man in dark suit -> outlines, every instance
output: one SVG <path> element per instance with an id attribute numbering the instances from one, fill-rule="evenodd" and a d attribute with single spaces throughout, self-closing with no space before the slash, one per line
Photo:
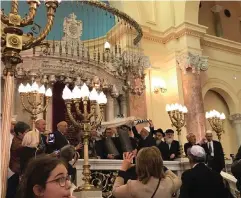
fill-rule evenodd
<path id="1" fill-rule="evenodd" d="M 182 177 L 182 185 L 180 189 L 180 194 L 179 198 L 227 198 L 228 196 L 227 192 L 225 189 L 224 183 L 221 175 L 215 171 L 212 170 L 208 167 L 205 164 L 206 153 L 202 147 L 197 145 L 193 145 L 188 151 L 188 157 L 192 168 L 183 172 Z"/>
<path id="2" fill-rule="evenodd" d="M 206 134 L 207 143 L 203 144 L 202 146 L 204 149 L 207 155 L 207 163 L 209 167 L 213 170 L 218 172 L 219 174 L 224 167 L 225 167 L 225 163 L 223 149 L 221 143 L 217 141 L 213 140 L 213 138 L 212 131 L 207 131 Z"/>
<path id="3" fill-rule="evenodd" d="M 92 158 L 103 159 L 104 157 L 104 145 L 103 140 L 99 137 L 98 136 L 96 128 L 93 128 L 91 131 L 91 136 L 89 142 L 89 157 Z"/>
<path id="4" fill-rule="evenodd" d="M 142 128 L 142 129 L 139 134 L 135 126 L 132 127 L 132 130 L 134 134 L 134 137 L 138 139 L 139 143 L 138 141 L 138 150 L 142 149 L 140 148 L 155 146 L 156 144 L 156 142 L 153 136 L 154 132 L 154 127 L 152 122 L 150 119 L 149 123 L 149 127 L 146 127 Z"/>
<path id="5" fill-rule="evenodd" d="M 194 145 L 196 145 L 196 136 L 192 133 L 190 133 L 186 136 L 188 137 L 186 137 L 188 142 L 184 144 L 184 151 L 187 157 L 187 150 L 193 146 Z"/>
<path id="6" fill-rule="evenodd" d="M 106 129 L 104 133 L 103 144 L 104 142 L 104 158 L 107 159 L 122 159 L 122 154 L 121 143 L 119 137 L 114 137 L 114 134 L 116 134 L 116 128 L 106 128 Z"/>
<path id="7" fill-rule="evenodd" d="M 165 133 L 165 140 L 164 144 L 160 144 L 159 147 L 160 152 L 161 150 L 162 157 L 164 161 L 171 161 L 179 157 L 180 153 L 180 146 L 178 141 L 174 140 L 174 131 L 171 129 L 167 129 Z"/>
<path id="8" fill-rule="evenodd" d="M 154 130 L 155 137 L 156 143 L 157 148 L 161 143 L 164 143 L 163 139 L 165 136 L 165 135 L 162 129 L 160 128 L 156 130 Z"/>
<path id="9" fill-rule="evenodd" d="M 68 129 L 68 125 L 67 122 L 63 121 L 62 121 L 57 124 L 57 131 L 56 131 L 52 133 L 54 137 L 52 144 L 50 141 L 50 136 L 49 134 L 48 140 L 49 148 L 49 152 L 53 152 L 54 151 L 59 150 L 65 146 L 69 144 L 69 142 L 65 136 L 65 133 L 66 135 Z M 78 144 L 75 148 L 77 150 L 81 149 L 83 146 L 82 144 Z"/>

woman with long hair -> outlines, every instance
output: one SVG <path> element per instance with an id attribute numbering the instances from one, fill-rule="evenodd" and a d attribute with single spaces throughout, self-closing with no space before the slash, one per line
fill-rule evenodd
<path id="1" fill-rule="evenodd" d="M 152 198 L 156 197 L 161 198 L 171 198 L 173 194 L 179 189 L 181 185 L 181 181 L 174 173 L 169 170 L 164 171 L 163 161 L 160 152 L 158 148 L 153 146 L 154 147 L 147 147 L 140 150 L 137 155 L 136 162 L 136 166 L 137 180 L 129 180 L 124 186 L 124 180 L 126 171 L 131 165 L 134 155 L 131 153 L 127 153 L 123 162 L 118 176 L 115 181 L 113 188 L 113 196 L 116 198 L 129 198 L 133 197 L 138 198 L 145 198 L 149 197 Z"/>
<path id="2" fill-rule="evenodd" d="M 17 196 L 19 198 L 72 198 L 70 188 L 71 188 L 71 184 L 70 180 L 66 166 L 62 160 L 53 157 L 47 156 L 42 156 L 44 157 L 39 157 L 30 161 L 26 168 L 20 183 L 19 193 L 18 191 Z"/>

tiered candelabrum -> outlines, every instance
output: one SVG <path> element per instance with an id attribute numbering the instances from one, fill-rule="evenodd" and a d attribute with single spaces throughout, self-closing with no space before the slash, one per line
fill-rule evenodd
<path id="1" fill-rule="evenodd" d="M 186 107 L 179 104 L 170 104 L 172 105 L 167 104 L 166 106 L 166 110 L 169 115 L 170 121 L 171 119 L 172 127 L 173 125 L 176 129 L 178 136 L 178 138 L 180 146 L 180 157 L 184 157 L 184 153 L 182 143 L 181 137 L 181 133 L 182 127 L 186 126 L 185 125 L 186 119 L 186 114 L 188 111 Z"/>
<path id="2" fill-rule="evenodd" d="M 209 122 L 213 131 L 215 131 L 219 140 L 220 142 L 221 140 L 221 136 L 223 132 L 224 134 L 224 129 L 223 124 L 224 126 L 224 121 L 226 117 L 224 113 L 219 113 L 218 111 L 214 110 L 210 111 L 205 113 L 207 114 L 205 116 L 206 118 Z"/>
<path id="3" fill-rule="evenodd" d="M 107 102 L 106 96 L 102 91 L 98 94 L 95 88 L 90 92 L 86 84 L 82 84 L 84 85 L 80 88 L 75 86 L 72 92 L 66 85 L 63 91 L 63 96 L 62 96 L 65 101 L 66 106 L 68 115 L 71 121 L 76 127 L 84 132 L 84 137 L 83 135 L 84 143 L 84 156 L 83 173 L 83 177 L 84 185 L 78 188 L 80 190 L 87 190 L 93 188 L 90 182 L 91 178 L 90 166 L 89 163 L 88 148 L 90 133 L 92 127 L 96 127 L 100 125 L 104 115 L 104 109 Z M 74 116 L 72 110 L 72 103 L 75 107 L 77 116 Z M 83 112 L 80 108 L 81 102 L 83 103 Z M 90 111 L 88 111 L 88 103 L 90 103 Z M 77 117 L 81 118 L 78 121 Z"/>
<path id="4" fill-rule="evenodd" d="M 35 81 L 32 85 L 32 87 L 29 83 L 26 85 L 24 85 L 21 83 L 18 90 L 20 94 L 21 100 L 21 102 L 24 108 L 27 112 L 31 114 L 32 126 L 34 131 L 35 125 L 36 124 L 34 124 L 37 118 L 37 115 L 44 112 L 47 108 L 49 103 L 52 96 L 52 90 L 49 88 L 46 90 L 44 85 L 43 85 L 39 87 L 37 83 Z M 25 99 L 27 99 L 28 105 L 26 104 L 25 103 Z"/>

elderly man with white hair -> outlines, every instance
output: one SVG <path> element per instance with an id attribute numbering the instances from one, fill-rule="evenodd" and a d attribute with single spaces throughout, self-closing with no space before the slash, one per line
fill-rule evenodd
<path id="1" fill-rule="evenodd" d="M 202 145 L 207 155 L 207 159 L 208 165 L 211 169 L 220 173 L 221 171 L 225 166 L 224 154 L 222 146 L 220 142 L 218 141 L 213 140 L 213 136 L 212 131 L 208 130 L 206 133 L 205 138 L 206 136 L 207 141 L 206 143 Z"/>
<path id="2" fill-rule="evenodd" d="M 210 168 L 206 166 L 205 162 L 206 160 L 206 155 L 205 151 L 202 147 L 198 145 L 194 145 L 187 151 L 189 160 L 190 161 L 191 169 L 185 171 L 182 175 L 182 185 L 180 189 L 180 194 L 179 198 L 228 198 L 228 194 L 225 188 L 223 180 L 221 175 L 215 171 L 211 170 Z"/>

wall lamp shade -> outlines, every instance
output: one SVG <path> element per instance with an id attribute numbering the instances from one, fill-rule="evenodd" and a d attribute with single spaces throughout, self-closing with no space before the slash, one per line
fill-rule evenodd
<path id="1" fill-rule="evenodd" d="M 153 78 L 152 81 L 152 85 L 154 89 L 154 93 L 158 94 L 158 93 L 162 92 L 160 93 L 165 93 L 167 91 L 166 86 L 166 85 L 165 81 L 159 78 Z"/>
<path id="2" fill-rule="evenodd" d="M 106 41 L 104 45 L 105 50 L 109 50 L 111 46 L 110 47 L 110 43 Z"/>
<path id="3" fill-rule="evenodd" d="M 207 120 L 208 119 L 213 118 L 218 118 L 222 120 L 226 119 L 226 117 L 224 113 L 221 113 L 215 110 L 211 110 L 213 111 L 206 112 L 205 116 Z"/>
<path id="4" fill-rule="evenodd" d="M 177 104 L 170 104 L 172 105 L 168 104 L 166 106 L 166 110 L 167 112 L 174 111 L 178 111 L 184 113 L 184 114 L 188 112 L 187 107 L 186 106 L 182 106 L 182 105 L 175 103 Z"/>

